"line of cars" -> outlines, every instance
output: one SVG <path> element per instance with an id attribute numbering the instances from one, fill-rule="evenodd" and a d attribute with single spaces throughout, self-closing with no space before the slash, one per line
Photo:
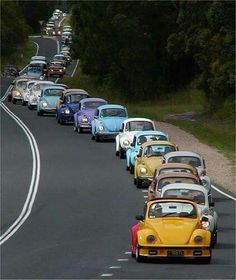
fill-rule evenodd
<path id="1" fill-rule="evenodd" d="M 214 204 L 211 193 L 211 184 L 210 179 L 206 174 L 205 162 L 201 155 L 190 151 L 179 151 L 178 146 L 172 142 L 169 135 L 162 131 L 157 130 L 155 123 L 147 118 L 129 118 L 127 108 L 119 104 L 109 104 L 107 100 L 93 97 L 83 89 L 69 88 L 65 85 L 38 79 L 34 77 L 24 76 L 15 79 L 13 87 L 9 96 L 13 102 L 21 101 L 23 105 L 28 104 L 29 110 L 36 106 L 38 115 L 42 116 L 49 113 L 55 113 L 58 124 L 72 123 L 74 132 L 81 133 L 85 131 L 91 132 L 91 138 L 98 142 L 108 139 L 115 139 L 115 155 L 125 160 L 126 169 L 133 175 L 133 181 L 137 188 L 148 188 L 147 202 L 145 204 L 144 214 L 136 217 L 139 223 L 132 227 L 132 254 L 138 262 L 150 258 L 172 257 L 196 259 L 208 264 L 211 260 L 212 249 L 217 242 L 217 224 L 218 216 L 214 208 Z M 28 95 L 28 99 L 23 98 Z"/>

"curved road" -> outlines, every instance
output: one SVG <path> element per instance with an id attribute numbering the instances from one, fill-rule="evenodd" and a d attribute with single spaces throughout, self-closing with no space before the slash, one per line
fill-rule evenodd
<path id="1" fill-rule="evenodd" d="M 29 110 L 19 104 L 14 105 L 5 101 L 5 105 L 24 122 L 33 134 L 37 142 L 41 160 L 41 171 L 38 191 L 31 215 L 17 232 L 1 246 L 1 279 L 135 279 L 226 279 L 235 279 L 235 201 L 213 191 L 219 218 L 218 246 L 213 251 L 212 263 L 208 265 L 168 261 L 162 262 L 138 263 L 130 257 L 131 245 L 130 229 L 135 222 L 134 215 L 142 213 L 145 193 L 133 186 L 131 175 L 125 171 L 125 163 L 114 155 L 114 142 L 97 143 L 91 140 L 90 134 L 82 134 L 74 133 L 71 125 L 62 126 L 58 125 L 54 116 L 38 117 L 35 111 Z M 29 186 L 32 169 L 32 157 L 26 137 L 14 120 L 1 109 L 1 218 L 1 235 L 19 214 L 26 198 Z M 40 44 L 39 55 L 45 55 L 50 59 L 56 52 L 57 45 L 52 39 L 33 38 Z M 2 78 L 2 97 L 9 85 L 9 79 Z"/>

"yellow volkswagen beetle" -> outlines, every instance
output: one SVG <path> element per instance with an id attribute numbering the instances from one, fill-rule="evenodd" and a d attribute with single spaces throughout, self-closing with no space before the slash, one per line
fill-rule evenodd
<path id="1" fill-rule="evenodd" d="M 136 219 L 141 221 L 132 228 L 132 254 L 138 262 L 148 258 L 169 258 L 174 257 L 178 258 L 197 259 L 202 263 L 210 263 L 211 259 L 211 249 L 210 245 L 211 241 L 211 233 L 206 229 L 209 224 L 208 218 L 204 216 L 200 219 L 200 214 L 197 206 L 195 202 L 186 199 L 168 198 L 164 199 L 158 198 L 147 203 L 145 217 L 141 216 L 136 216 Z"/>
<path id="2" fill-rule="evenodd" d="M 171 152 L 176 151 L 179 149 L 178 148 L 175 144 L 168 141 L 150 141 L 142 144 L 141 146 L 135 162 L 134 171 L 134 184 L 139 188 L 143 187 L 143 183 L 150 183 L 152 180 L 155 169 L 159 167 L 163 162 L 163 156 L 168 153 Z"/>

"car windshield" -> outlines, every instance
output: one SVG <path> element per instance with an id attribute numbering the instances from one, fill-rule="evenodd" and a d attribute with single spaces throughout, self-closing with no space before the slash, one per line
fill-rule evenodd
<path id="1" fill-rule="evenodd" d="M 183 189 L 179 188 L 181 189 L 170 189 L 165 191 L 162 195 L 163 197 L 168 198 L 181 198 L 188 199 L 192 200 L 198 204 L 205 205 L 205 196 L 203 192 L 198 190 L 187 189 Z"/>
<path id="2" fill-rule="evenodd" d="M 44 92 L 44 96 L 61 96 L 62 93 L 64 89 L 46 89 Z"/>
<path id="3" fill-rule="evenodd" d="M 151 141 L 164 141 L 168 140 L 166 136 L 162 135 L 142 135 L 138 137 L 137 142 L 138 145 L 141 145 L 146 142 Z"/>
<path id="4" fill-rule="evenodd" d="M 185 202 L 156 202 L 151 205 L 149 209 L 148 217 L 151 219 L 155 218 L 172 217 L 181 217 L 196 218 L 197 216 L 197 211 L 193 204 Z"/>
<path id="5" fill-rule="evenodd" d="M 154 144 L 156 145 L 150 145 L 144 148 L 144 150 L 143 155 L 148 157 L 153 156 L 163 156 L 167 153 L 175 151 L 177 149 L 174 146 L 170 145 L 160 145 Z"/>
<path id="6" fill-rule="evenodd" d="M 152 122 L 144 121 L 131 121 L 127 123 L 126 124 L 125 131 L 139 131 L 154 130 L 154 128 Z"/>
<path id="7" fill-rule="evenodd" d="M 100 106 L 103 105 L 107 104 L 105 103 L 107 102 L 97 101 L 90 101 L 83 103 L 83 104 L 81 108 L 82 110 L 91 109 L 95 109 Z"/>
<path id="8" fill-rule="evenodd" d="M 26 86 L 27 81 L 24 81 L 20 80 L 22 81 L 17 81 L 16 87 L 21 88 L 27 87 Z"/>
<path id="9" fill-rule="evenodd" d="M 160 168 L 159 175 L 168 173 L 177 172 L 192 174 L 193 174 L 193 170 L 192 169 L 182 168 L 162 168 L 161 170 Z"/>
<path id="10" fill-rule="evenodd" d="M 83 99 L 89 97 L 85 94 L 72 94 L 68 96 L 67 95 L 67 99 L 68 103 L 78 103 Z"/>
<path id="11" fill-rule="evenodd" d="M 176 183 L 185 183 L 194 184 L 198 184 L 198 181 L 197 180 L 193 178 L 183 177 L 167 177 L 169 178 L 164 178 L 159 181 L 158 185 L 158 189 L 162 189 L 165 186 L 169 184 Z"/>
<path id="12" fill-rule="evenodd" d="M 125 110 L 124 109 L 116 108 L 105 108 L 107 109 L 102 109 L 101 113 L 100 114 L 101 117 L 126 117 L 127 115 Z"/>
<path id="13" fill-rule="evenodd" d="M 192 166 L 197 167 L 201 166 L 201 163 L 199 158 L 198 157 L 190 156 L 172 156 L 174 157 L 170 157 L 168 160 L 169 163 L 181 163 L 188 164 Z"/>
<path id="14" fill-rule="evenodd" d="M 41 73 L 42 71 L 42 67 L 40 66 L 29 66 L 28 69 L 28 73 Z"/>

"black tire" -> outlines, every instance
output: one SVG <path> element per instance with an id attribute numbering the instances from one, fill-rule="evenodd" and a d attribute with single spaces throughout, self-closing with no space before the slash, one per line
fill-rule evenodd
<path id="1" fill-rule="evenodd" d="M 139 251 L 140 249 L 138 243 L 136 246 L 135 258 L 137 262 L 144 262 L 145 258 L 146 257 L 140 256 Z"/>
<path id="2" fill-rule="evenodd" d="M 78 133 L 83 133 L 83 128 L 79 127 L 78 129 Z"/>
<path id="3" fill-rule="evenodd" d="M 13 98 L 12 101 L 13 104 L 16 104 L 16 99 Z"/>
<path id="4" fill-rule="evenodd" d="M 120 159 L 125 159 L 126 157 L 124 149 L 120 148 L 119 155 Z"/>
<path id="5" fill-rule="evenodd" d="M 33 109 L 31 105 L 28 105 L 28 109 L 31 110 Z"/>
<path id="6" fill-rule="evenodd" d="M 137 188 L 142 188 L 142 180 L 138 178 L 137 179 Z"/>
<path id="7" fill-rule="evenodd" d="M 129 170 L 130 170 L 130 174 L 134 174 L 134 167 L 131 163 Z"/>
<path id="8" fill-rule="evenodd" d="M 39 110 L 41 111 L 38 111 L 38 114 L 37 112 L 38 116 L 43 116 L 43 111 Z"/>
<path id="9" fill-rule="evenodd" d="M 74 125 L 73 130 L 74 132 L 78 132 L 78 128 L 75 126 Z"/>
<path id="10" fill-rule="evenodd" d="M 60 118 L 59 121 L 60 119 L 60 124 L 63 125 L 67 124 L 66 123 L 66 121 L 65 121 Z"/>
<path id="11" fill-rule="evenodd" d="M 134 185 L 137 185 L 137 179 L 135 177 L 133 180 Z"/>
<path id="12" fill-rule="evenodd" d="M 211 256 L 209 257 L 203 257 L 198 259 L 197 262 L 201 264 L 209 264 L 211 261 Z"/>
<path id="13" fill-rule="evenodd" d="M 93 134 L 91 137 L 91 140 L 95 140 L 95 136 Z"/>
<path id="14" fill-rule="evenodd" d="M 12 96 L 10 95 L 8 95 L 8 102 L 11 102 L 12 100 Z"/>
<path id="15" fill-rule="evenodd" d="M 22 101 L 22 105 L 25 106 L 26 106 L 26 101 Z"/>
<path id="16" fill-rule="evenodd" d="M 118 156 L 119 156 L 119 151 L 116 151 L 115 155 Z"/>
<path id="17" fill-rule="evenodd" d="M 100 138 L 99 135 L 96 134 L 95 136 L 95 140 L 96 142 L 100 142 Z"/>
<path id="18" fill-rule="evenodd" d="M 217 243 L 217 229 L 215 229 L 213 233 L 212 231 L 211 238 L 211 248 L 215 248 L 215 247 Z"/>
<path id="19" fill-rule="evenodd" d="M 129 171 L 130 169 L 130 167 L 126 165 L 126 170 Z"/>

